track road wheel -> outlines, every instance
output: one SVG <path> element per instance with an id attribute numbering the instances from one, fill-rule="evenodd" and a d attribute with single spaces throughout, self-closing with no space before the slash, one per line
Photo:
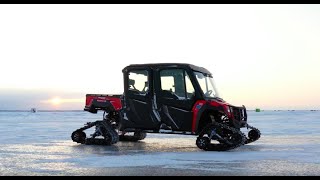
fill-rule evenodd
<path id="1" fill-rule="evenodd" d="M 132 135 L 128 135 L 122 134 L 124 135 L 119 135 L 119 140 L 122 141 L 133 142 L 137 142 L 137 141 L 145 139 L 147 135 L 147 133 L 139 131 L 135 131 L 133 137 Z"/>
<path id="2" fill-rule="evenodd" d="M 147 134 L 144 132 L 138 131 L 134 133 L 134 138 L 135 136 L 138 140 L 142 140 L 146 138 Z"/>
<path id="3" fill-rule="evenodd" d="M 261 133 L 260 130 L 254 127 L 248 125 L 248 127 L 250 130 L 248 133 L 248 137 L 246 137 L 246 141 L 245 144 L 248 144 L 256 141 L 261 137 Z"/>
<path id="4" fill-rule="evenodd" d="M 86 140 L 86 134 L 82 131 L 74 131 L 71 136 L 72 140 L 75 142 L 79 143 L 84 144 Z"/>
<path id="5" fill-rule="evenodd" d="M 260 138 L 260 132 L 258 130 L 254 129 L 253 129 L 249 131 L 248 135 L 249 139 L 252 139 L 254 141 Z"/>
<path id="6" fill-rule="evenodd" d="M 196 141 L 196 144 L 198 148 L 202 149 L 206 149 L 210 144 L 210 139 L 207 137 L 198 137 Z"/>

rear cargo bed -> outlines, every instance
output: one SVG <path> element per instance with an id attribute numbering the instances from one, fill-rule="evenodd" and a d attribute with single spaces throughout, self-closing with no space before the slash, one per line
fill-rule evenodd
<path id="1" fill-rule="evenodd" d="M 121 96 L 123 95 L 119 95 L 101 94 L 87 94 L 86 97 L 86 102 L 84 110 L 93 113 L 97 113 L 98 110 L 119 110 L 122 108 L 121 101 Z"/>

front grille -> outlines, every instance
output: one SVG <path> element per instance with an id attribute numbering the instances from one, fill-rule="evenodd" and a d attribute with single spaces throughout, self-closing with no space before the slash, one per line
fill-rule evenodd
<path id="1" fill-rule="evenodd" d="M 235 106 L 231 107 L 230 108 L 233 115 L 234 120 L 236 120 L 240 122 L 247 121 L 247 116 L 245 107 L 233 107 Z"/>

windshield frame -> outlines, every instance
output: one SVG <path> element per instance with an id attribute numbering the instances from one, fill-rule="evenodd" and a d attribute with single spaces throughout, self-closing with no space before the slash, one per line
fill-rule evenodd
<path id="1" fill-rule="evenodd" d="M 202 93 L 205 98 L 221 98 L 218 89 L 216 87 L 215 82 L 211 74 L 203 73 L 204 72 L 194 71 L 193 69 L 193 73 L 197 82 Z M 204 88 L 202 84 L 201 86 L 200 80 L 199 82 L 200 79 L 197 74 L 200 74 L 204 76 L 205 82 L 205 89 L 202 88 Z M 208 95 L 207 92 L 210 90 L 212 90 L 212 93 Z"/>

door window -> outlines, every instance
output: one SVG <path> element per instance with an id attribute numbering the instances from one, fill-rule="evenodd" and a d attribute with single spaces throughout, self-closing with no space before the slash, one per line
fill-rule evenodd
<path id="1" fill-rule="evenodd" d="M 144 94 L 149 90 L 148 77 L 148 71 L 144 70 L 133 70 L 129 72 L 129 77 L 128 81 L 129 87 L 128 87 L 130 91 L 136 92 L 143 95 Z"/>
<path id="2" fill-rule="evenodd" d="M 195 90 L 189 77 L 187 73 L 185 73 L 185 81 L 186 85 L 187 97 L 188 99 L 192 99 L 195 95 Z"/>
<path id="3" fill-rule="evenodd" d="M 185 71 L 181 69 L 165 69 L 167 70 L 162 70 L 160 71 L 161 85 L 162 94 L 167 97 L 170 97 L 176 99 L 189 99 L 193 97 L 194 95 L 194 89 L 189 77 Z"/>

